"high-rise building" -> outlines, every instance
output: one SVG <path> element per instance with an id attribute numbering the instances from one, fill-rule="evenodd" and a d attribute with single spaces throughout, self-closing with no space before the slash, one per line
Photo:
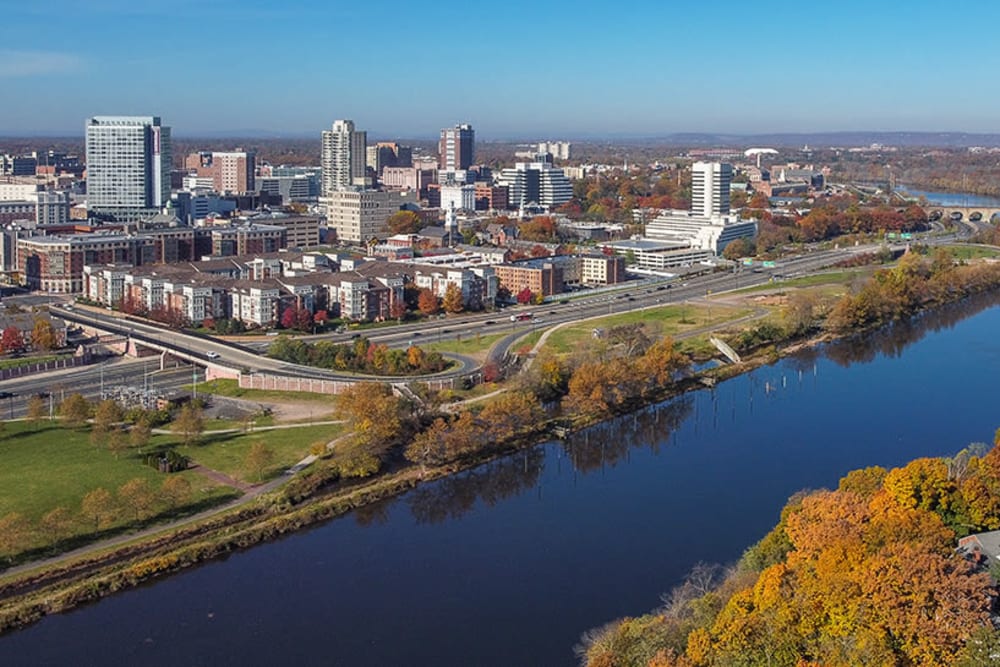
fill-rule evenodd
<path id="1" fill-rule="evenodd" d="M 374 239 L 387 236 L 387 220 L 393 214 L 401 210 L 403 205 L 416 205 L 416 193 L 412 191 L 392 191 L 359 190 L 355 191 L 339 191 L 332 193 L 327 202 L 327 228 L 336 231 L 338 241 L 360 245 L 369 243 Z"/>
<path id="2" fill-rule="evenodd" d="M 572 184 L 561 169 L 554 168 L 549 162 L 536 162 L 526 163 L 518 162 L 513 169 L 509 168 L 502 170 L 499 183 L 508 187 L 508 204 L 514 207 L 522 207 L 532 204 L 553 208 L 568 202 L 573 196 Z"/>
<path id="3" fill-rule="evenodd" d="M 352 120 L 335 120 L 331 130 L 322 131 L 321 165 L 322 171 L 322 197 L 329 197 L 333 192 L 349 190 L 356 186 L 366 186 L 366 132 L 356 130 Z"/>
<path id="4" fill-rule="evenodd" d="M 461 124 L 454 127 L 442 129 L 439 144 L 439 168 L 443 171 L 467 170 L 474 162 L 475 132 L 470 124 Z"/>
<path id="5" fill-rule="evenodd" d="M 88 209 L 95 213 L 105 215 L 117 221 L 130 221 L 158 213 L 170 198 L 171 147 L 170 128 L 162 125 L 160 117 L 96 116 L 88 119 L 86 126 L 87 190 Z"/>
<path id="6" fill-rule="evenodd" d="M 185 168 L 190 171 L 195 172 L 199 177 L 212 179 L 214 189 L 218 192 L 244 193 L 255 190 L 256 153 L 240 151 L 232 152 L 212 152 L 202 151 L 189 154 L 185 161 Z"/>
<path id="7" fill-rule="evenodd" d="M 730 189 L 732 178 L 732 165 L 724 163 L 695 162 L 692 168 L 692 212 L 696 215 L 708 218 L 721 215 L 727 215 L 730 211 Z"/>

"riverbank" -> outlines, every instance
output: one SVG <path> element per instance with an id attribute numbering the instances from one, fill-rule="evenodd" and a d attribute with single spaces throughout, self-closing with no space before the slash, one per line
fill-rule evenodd
<path id="1" fill-rule="evenodd" d="M 259 543 L 411 489 L 423 482 L 439 479 L 504 456 L 547 439 L 546 432 L 509 444 L 502 450 L 436 468 L 428 468 L 422 479 L 416 466 L 394 471 L 373 480 L 340 484 L 330 491 L 299 504 L 292 504 L 277 494 L 261 500 L 251 508 L 186 531 L 166 531 L 158 543 L 145 550 L 142 545 L 134 545 L 109 554 L 94 554 L 92 558 L 65 565 L 65 577 L 59 580 L 37 575 L 21 589 L 17 589 L 14 582 L 4 582 L 0 595 L 12 603 L 3 607 L 6 628 L 31 622 L 45 614 L 64 610 L 82 601 L 96 599 L 146 580 Z M 821 337 L 787 342 L 778 348 L 763 347 L 739 366 L 727 366 L 711 371 L 719 380 L 737 375 L 774 361 L 802 345 L 819 343 Z M 648 399 L 652 402 L 701 387 L 697 378 L 691 378 L 689 382 L 673 391 Z M 583 422 L 570 426 L 571 431 L 584 428 Z"/>

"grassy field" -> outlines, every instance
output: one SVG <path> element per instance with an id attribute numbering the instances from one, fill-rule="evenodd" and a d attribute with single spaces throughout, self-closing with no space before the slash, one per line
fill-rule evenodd
<path id="1" fill-rule="evenodd" d="M 154 489 L 158 489 L 167 476 L 144 464 L 136 451 L 130 449 L 117 458 L 105 448 L 91 445 L 89 441 L 89 429 L 70 429 L 46 422 L 36 426 L 23 422 L 9 422 L 4 425 L 0 440 L 0 516 L 17 511 L 34 522 L 55 507 L 64 507 L 75 515 L 79 514 L 83 495 L 101 487 L 114 494 L 122 484 L 135 478 L 145 480 Z M 233 489 L 221 487 L 192 471 L 175 474 L 188 478 L 193 490 L 191 504 L 233 495 Z"/>
<path id="2" fill-rule="evenodd" d="M 463 334 L 461 340 L 452 339 L 448 341 L 447 336 L 454 336 L 454 334 L 447 334 L 441 342 L 421 343 L 418 338 L 414 341 L 427 351 L 435 351 L 441 353 L 453 353 L 474 356 L 478 354 L 485 354 L 497 341 L 506 336 L 508 332 L 501 333 L 481 334 Z M 432 335 L 429 331 L 427 336 Z"/>
<path id="3" fill-rule="evenodd" d="M 676 304 L 613 315 L 562 328 L 552 333 L 545 343 L 545 347 L 558 354 L 567 354 L 577 350 L 593 337 L 593 330 L 597 328 L 607 330 L 615 326 L 640 322 L 648 325 L 661 335 L 677 335 L 687 331 L 709 325 L 715 325 L 749 315 L 753 310 L 721 305 L 708 305 L 700 304 Z"/>
<path id="4" fill-rule="evenodd" d="M 849 285 L 859 278 L 865 278 L 873 272 L 871 270 L 851 269 L 853 270 L 836 271 L 817 274 L 750 287 L 730 292 L 732 294 L 752 293 L 780 289 L 788 289 L 819 286 L 824 285 Z"/>
<path id="5" fill-rule="evenodd" d="M 1000 257 L 1000 250 L 987 246 L 980 247 L 965 245 L 949 245 L 943 247 L 947 250 L 958 260 L 968 260 L 986 258 L 995 258 Z"/>
<path id="6" fill-rule="evenodd" d="M 290 428 L 219 434 L 205 434 L 198 444 L 188 446 L 178 445 L 176 435 L 162 435 L 154 437 L 154 445 L 161 448 L 172 446 L 180 453 L 191 458 L 195 462 L 211 469 L 220 471 L 234 478 L 253 483 L 258 481 L 253 473 L 245 467 L 246 457 L 254 443 L 262 442 L 274 453 L 272 465 L 264 472 L 264 480 L 272 478 L 307 455 L 312 445 L 318 442 L 328 442 L 343 434 L 344 425 L 328 425 L 312 426 L 306 425 Z"/>

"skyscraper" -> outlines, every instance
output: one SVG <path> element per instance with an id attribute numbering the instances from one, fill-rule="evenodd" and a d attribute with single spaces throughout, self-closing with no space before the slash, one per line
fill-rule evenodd
<path id="1" fill-rule="evenodd" d="M 352 189 L 356 186 L 364 186 L 366 182 L 366 131 L 356 131 L 352 120 L 335 120 L 331 130 L 322 131 L 321 165 L 322 169 L 322 197 L 328 197 L 334 192 Z"/>
<path id="2" fill-rule="evenodd" d="M 161 118 L 154 116 L 96 116 L 88 119 L 86 126 L 87 190 L 88 209 L 118 221 L 130 221 L 157 213 L 170 199 L 170 173 L 172 162 L 170 128 L 161 125 Z"/>
<path id="3" fill-rule="evenodd" d="M 474 154 L 475 134 L 471 124 L 461 124 L 451 128 L 442 129 L 439 145 L 439 168 L 443 171 L 465 170 L 474 164 Z"/>
<path id="4" fill-rule="evenodd" d="M 730 214 L 730 189 L 732 178 L 732 168 L 731 164 L 721 163 L 695 162 L 692 168 L 692 212 L 696 215 L 707 218 L 714 216 Z"/>

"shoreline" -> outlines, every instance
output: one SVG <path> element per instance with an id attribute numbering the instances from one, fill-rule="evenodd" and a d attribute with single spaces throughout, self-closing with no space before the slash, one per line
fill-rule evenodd
<path id="1" fill-rule="evenodd" d="M 701 371 L 611 416 L 576 416 L 571 419 L 549 419 L 536 430 L 513 439 L 497 449 L 422 471 L 419 465 L 410 464 L 371 479 L 343 481 L 330 484 L 295 504 L 283 494 L 288 482 L 244 504 L 192 525 L 163 529 L 132 544 L 103 548 L 97 543 L 92 551 L 40 569 L 29 568 L 8 578 L 0 571 L 0 635 L 35 623 L 46 615 L 57 613 L 164 576 L 347 514 L 352 510 L 402 494 L 426 482 L 436 481 L 480 466 L 555 439 L 561 439 L 606 420 L 698 390 L 776 362 L 793 354 L 871 331 L 887 328 L 893 323 L 839 335 L 821 330 L 804 337 L 791 338 L 758 347 L 739 362 Z M 962 302 L 965 298 L 924 308 L 897 322 L 910 320 L 942 307 Z"/>

